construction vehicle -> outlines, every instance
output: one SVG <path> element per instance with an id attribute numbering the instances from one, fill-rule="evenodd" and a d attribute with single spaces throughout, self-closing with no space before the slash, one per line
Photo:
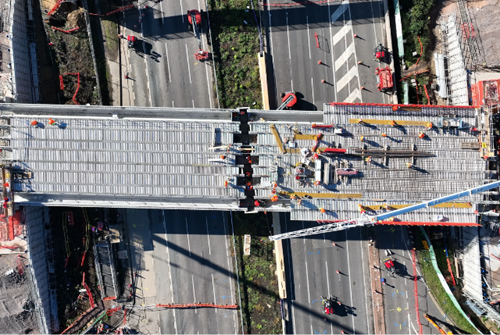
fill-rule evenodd
<path id="1" fill-rule="evenodd" d="M 194 9 L 188 11 L 187 14 L 189 25 L 188 29 L 192 29 L 194 35 L 197 39 L 198 43 L 198 50 L 195 54 L 195 60 L 209 60 L 209 53 L 202 50 L 202 46 L 200 34 L 200 29 L 202 21 L 202 17 L 200 11 Z"/>
<path id="2" fill-rule="evenodd" d="M 282 104 L 276 109 L 279 110 L 289 109 L 295 105 L 297 101 L 297 97 L 295 93 L 295 92 L 290 91 L 281 94 L 282 100 Z"/>
<path id="3" fill-rule="evenodd" d="M 385 57 L 385 49 L 380 42 L 375 48 L 374 52 L 374 56 L 376 61 L 381 62 Z"/>
<path id="4" fill-rule="evenodd" d="M 390 258 L 386 258 L 388 259 L 384 259 L 383 261 L 386 268 L 389 272 L 392 277 L 396 277 L 395 276 L 397 273 L 397 269 L 395 268 L 393 260 Z"/>
<path id="5" fill-rule="evenodd" d="M 136 36 L 134 36 L 128 35 L 127 38 L 127 42 L 128 48 L 133 48 L 137 40 Z"/>
<path id="6" fill-rule="evenodd" d="M 377 80 L 377 86 L 378 90 L 385 93 L 386 92 L 392 91 L 393 87 L 393 83 L 392 72 L 390 68 L 388 67 L 384 67 L 386 68 L 377 68 L 375 69 L 375 73 Z"/>
<path id="7" fill-rule="evenodd" d="M 274 241 L 277 240 L 298 237 L 308 236 L 343 230 L 356 227 L 379 224 L 383 224 L 382 221 L 400 215 L 412 212 L 419 209 L 435 206 L 440 204 L 458 199 L 467 196 L 488 191 L 500 187 L 500 181 L 496 181 L 456 193 L 449 195 L 391 211 L 387 211 L 378 215 L 364 215 L 356 219 L 342 221 L 325 224 L 314 227 L 286 233 L 270 236 L 269 239 Z M 436 225 L 443 225 L 443 222 L 437 222 Z M 397 221 L 391 221 L 391 224 L 397 224 Z"/>
<path id="8" fill-rule="evenodd" d="M 322 296 L 321 298 L 322 300 L 323 312 L 328 315 L 333 315 L 334 313 L 334 301 L 335 299 L 333 295 L 332 294 L 329 298 L 325 297 Z"/>

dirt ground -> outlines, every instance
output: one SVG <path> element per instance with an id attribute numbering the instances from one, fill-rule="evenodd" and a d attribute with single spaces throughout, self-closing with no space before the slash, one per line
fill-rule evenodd
<path id="1" fill-rule="evenodd" d="M 500 29 L 498 23 L 498 19 L 500 16 L 500 4 L 498 0 L 485 0 L 476 2 L 470 1 L 468 4 L 470 14 L 474 16 L 477 27 L 475 27 L 476 34 L 480 36 L 485 54 L 486 62 L 485 66 L 488 68 L 500 69 L 500 45 L 498 42 L 498 37 L 500 33 Z"/>

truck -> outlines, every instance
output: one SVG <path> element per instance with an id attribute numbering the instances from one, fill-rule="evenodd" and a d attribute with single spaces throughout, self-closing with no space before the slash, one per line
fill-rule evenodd
<path id="1" fill-rule="evenodd" d="M 380 92 L 392 92 L 393 88 L 393 81 L 392 72 L 390 68 L 388 67 L 382 68 L 378 68 L 378 66 L 375 70 L 375 74 L 377 79 L 377 87 Z"/>

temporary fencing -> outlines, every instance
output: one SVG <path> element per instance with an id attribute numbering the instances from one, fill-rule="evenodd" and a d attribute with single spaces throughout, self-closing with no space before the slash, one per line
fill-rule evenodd
<path id="1" fill-rule="evenodd" d="M 80 29 L 80 27 L 78 27 L 68 30 L 63 30 L 63 29 L 52 26 L 51 27 L 52 29 L 58 31 L 60 31 L 66 33 L 70 33 L 76 31 Z"/>

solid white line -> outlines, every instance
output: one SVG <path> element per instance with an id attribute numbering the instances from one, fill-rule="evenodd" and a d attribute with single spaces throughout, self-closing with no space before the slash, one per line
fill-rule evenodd
<path id="1" fill-rule="evenodd" d="M 336 87 L 336 91 L 338 92 L 344 88 L 350 81 L 353 78 L 358 74 L 357 67 L 357 63 L 356 66 L 352 67 L 337 83 Z"/>
<path id="2" fill-rule="evenodd" d="M 332 41 L 332 47 L 336 45 L 339 41 L 343 39 L 352 28 L 352 21 L 350 20 L 333 36 Z"/>
<path id="3" fill-rule="evenodd" d="M 149 94 L 151 108 L 156 106 L 153 106 L 152 93 L 150 82 L 149 69 L 148 62 L 146 58 L 144 58 L 145 63 L 146 67 L 146 71 L 147 87 Z"/>
<path id="4" fill-rule="evenodd" d="M 350 269 L 349 251 L 347 235 L 347 230 L 345 230 L 346 244 L 347 263 L 348 271 L 348 276 L 349 280 L 351 278 Z M 353 326 L 352 331 L 353 335 L 354 334 L 356 333 L 355 328 L 354 316 L 355 315 L 351 314 Z M 350 301 L 351 305 L 353 304 L 352 289 L 351 285 L 349 283 L 350 297 Z"/>
<path id="5" fill-rule="evenodd" d="M 216 297 L 215 289 L 214 278 L 213 274 L 211 274 L 213 288 L 214 302 L 212 303 L 217 304 Z M 217 308 L 215 308 L 215 312 L 217 313 Z"/>
<path id="6" fill-rule="evenodd" d="M 307 31 L 308 43 L 309 57 L 311 60 L 311 49 L 310 32 L 308 18 L 307 14 L 306 17 Z"/>
<path id="7" fill-rule="evenodd" d="M 411 322 L 411 327 L 412 325 L 413 331 L 414 331 L 416 335 L 418 335 L 418 333 L 415 328 L 413 324 L 413 322 Z"/>
<path id="8" fill-rule="evenodd" d="M 312 303 L 311 302 L 310 295 L 310 291 L 308 275 L 308 269 L 307 262 L 305 262 L 306 272 L 306 277 L 308 297 L 308 304 Z"/>
<path id="9" fill-rule="evenodd" d="M 194 276 L 192 274 L 192 285 L 194 300 L 195 304 L 197 302 L 195 290 L 194 280 Z M 197 309 L 195 306 L 195 312 L 197 315 Z"/>
<path id="10" fill-rule="evenodd" d="M 326 260 L 325 263 L 325 268 L 326 272 L 327 284 L 328 297 L 330 297 L 330 286 L 329 281 L 328 268 L 328 264 Z"/>
<path id="11" fill-rule="evenodd" d="M 208 218 L 206 218 L 206 223 L 207 233 L 208 243 L 209 255 L 211 255 L 211 250 L 210 235 L 208 225 Z"/>
<path id="12" fill-rule="evenodd" d="M 174 297 L 172 279 L 172 275 L 170 259 L 169 251 L 168 234 L 165 218 L 165 213 L 164 209 L 162 212 L 164 229 L 165 231 L 165 237 L 166 251 L 167 257 L 168 269 L 170 281 L 170 285 L 171 293 L 172 303 L 174 303 Z M 174 326 L 176 334 L 178 333 L 177 328 L 176 321 L 175 310 L 173 311 L 174 321 Z"/>
<path id="13" fill-rule="evenodd" d="M 181 14 L 182 12 L 181 16 L 183 24 L 184 22 L 184 11 L 182 5 L 183 0 L 180 0 Z"/>
<path id="14" fill-rule="evenodd" d="M 296 329 L 295 316 L 295 312 L 294 314 L 295 309 L 293 305 L 293 301 L 291 301 L 292 305 L 292 310 L 293 326 L 293 334 L 296 334 Z"/>
<path id="15" fill-rule="evenodd" d="M 363 247 L 364 243 L 362 242 L 360 242 L 361 255 L 361 259 L 364 260 L 364 256 Z M 365 268 L 366 267 L 362 266 L 363 279 L 363 283 L 366 283 L 366 277 Z M 369 324 L 370 326 L 368 313 L 366 313 L 368 335 L 370 335 L 369 331 L 370 329 Z M 368 301 L 366 298 L 366 288 L 365 291 L 365 306 L 367 312 L 368 310 Z M 359 229 L 358 232 L 360 231 Z M 361 235 L 360 236 L 361 238 Z"/>
<path id="16" fill-rule="evenodd" d="M 289 32 L 288 17 L 288 12 L 286 12 L 286 18 L 287 34 L 288 44 L 289 58 L 291 61 L 291 55 L 290 38 Z"/>
<path id="17" fill-rule="evenodd" d="M 186 52 L 186 57 L 188 66 L 189 78 L 191 84 L 192 84 L 192 80 L 191 76 L 190 65 L 188 51 L 187 44 L 185 44 Z"/>
<path id="18" fill-rule="evenodd" d="M 189 254 L 191 258 L 191 250 L 190 246 L 189 233 L 188 224 L 187 217 L 185 217 L 185 223 L 187 232 L 186 234 L 188 246 Z"/>
<path id="19" fill-rule="evenodd" d="M 164 22 L 164 12 L 162 6 L 162 2 L 160 2 L 160 8 L 162 15 L 162 25 Z"/>
<path id="20" fill-rule="evenodd" d="M 205 66 L 207 82 L 207 87 L 209 98 L 210 108 L 213 108 L 213 103 L 212 101 L 210 79 L 209 80 L 208 66 Z"/>
<path id="21" fill-rule="evenodd" d="M 411 323 L 410 314 L 409 312 L 408 314 L 408 324 L 410 324 Z M 408 327 L 408 334 L 410 335 L 411 333 L 411 329 L 412 328 Z"/>
<path id="22" fill-rule="evenodd" d="M 339 68 L 347 62 L 349 58 L 354 52 L 354 43 L 351 43 L 345 50 L 335 61 L 335 68 Z"/>
<path id="23" fill-rule="evenodd" d="M 169 58 L 170 56 L 168 52 L 168 47 L 166 42 L 165 45 L 166 51 L 167 65 L 169 76 L 169 81 L 172 82 L 172 75 L 169 62 Z M 160 4 L 162 3 L 161 1 Z"/>
<path id="24" fill-rule="evenodd" d="M 313 105 L 315 105 L 315 101 L 314 90 L 314 82 L 312 77 L 311 76 L 311 80 L 312 94 L 312 101 Z"/>

